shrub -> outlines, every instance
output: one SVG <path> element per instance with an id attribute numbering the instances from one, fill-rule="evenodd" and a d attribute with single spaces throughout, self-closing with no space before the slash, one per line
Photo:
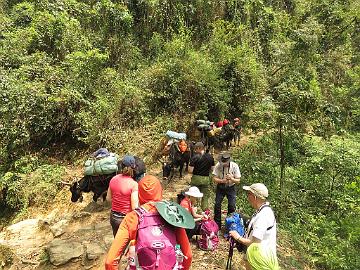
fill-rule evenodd
<path id="1" fill-rule="evenodd" d="M 250 184 L 256 182 L 264 182 L 269 189 L 270 201 L 274 208 L 281 228 L 290 231 L 296 244 L 306 257 L 321 269 L 341 269 L 348 270 L 358 269 L 359 263 L 356 254 L 360 238 L 359 221 L 357 217 L 360 213 L 359 204 L 360 170 L 358 164 L 360 156 L 360 140 L 359 136 L 346 135 L 342 136 L 332 136 L 329 140 L 314 136 L 303 136 L 299 134 L 287 132 L 284 137 L 285 143 L 285 162 L 286 160 L 284 190 L 280 190 L 279 186 L 280 170 L 276 133 L 269 133 L 259 137 L 233 156 L 240 166 L 243 184 Z M 251 212 L 246 199 L 240 190 L 238 205 Z"/>
<path id="2" fill-rule="evenodd" d="M 5 197 L 0 202 L 1 204 L 13 209 L 24 210 L 29 206 L 45 206 L 51 202 L 56 195 L 60 187 L 58 183 L 61 180 L 64 173 L 64 167 L 57 165 L 41 165 L 35 164 L 39 161 L 30 157 L 27 162 L 21 162 L 17 163 L 17 169 L 13 172 L 8 172 L 0 178 L 0 189 L 5 192 Z"/>
<path id="3" fill-rule="evenodd" d="M 174 36 L 172 40 L 165 44 L 162 54 L 158 57 L 157 62 L 144 70 L 141 81 L 148 93 L 147 100 L 149 109 L 154 116 L 158 114 L 176 115 L 183 119 L 191 119 L 191 113 L 197 113 L 203 111 L 215 117 L 222 114 L 228 110 L 228 105 L 229 97 L 224 87 L 224 83 L 220 76 L 216 65 L 205 51 L 197 51 L 193 49 L 190 40 L 190 33 L 185 32 Z"/>

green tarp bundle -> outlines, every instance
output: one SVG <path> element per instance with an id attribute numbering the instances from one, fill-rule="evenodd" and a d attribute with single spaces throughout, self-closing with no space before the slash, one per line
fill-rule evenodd
<path id="1" fill-rule="evenodd" d="M 85 162 L 85 167 L 84 174 L 87 175 L 99 175 L 110 174 L 118 171 L 118 164 L 117 166 L 118 160 L 118 155 L 114 153 L 110 153 L 110 155 L 106 157 L 99 159 L 90 159 Z"/>
<path id="2" fill-rule="evenodd" d="M 211 130 L 211 126 L 210 128 L 211 122 L 206 120 L 203 120 L 199 119 L 201 120 L 196 120 L 197 126 L 198 129 L 201 130 Z"/>

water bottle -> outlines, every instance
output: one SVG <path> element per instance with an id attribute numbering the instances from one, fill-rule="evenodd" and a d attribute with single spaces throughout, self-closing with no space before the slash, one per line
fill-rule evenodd
<path id="1" fill-rule="evenodd" d="M 211 234 L 206 236 L 207 238 L 207 242 L 208 250 L 213 250 L 213 244 L 211 239 L 214 237 L 214 232 L 211 232 Z"/>
<path id="2" fill-rule="evenodd" d="M 183 261 L 185 256 L 182 252 L 179 244 L 176 244 L 175 246 L 176 262 L 175 267 L 174 269 L 176 270 L 183 269 Z"/>
<path id="3" fill-rule="evenodd" d="M 128 254 L 128 265 L 126 269 L 127 270 L 136 270 L 136 255 L 135 248 L 136 240 L 131 240 L 130 243 Z"/>

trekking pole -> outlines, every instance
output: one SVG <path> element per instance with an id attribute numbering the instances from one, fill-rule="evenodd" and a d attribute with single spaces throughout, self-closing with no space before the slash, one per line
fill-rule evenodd
<path id="1" fill-rule="evenodd" d="M 128 252 L 130 247 L 130 242 L 129 242 L 126 247 L 124 251 L 120 256 L 118 260 L 119 264 L 118 262 L 118 266 L 119 270 L 120 270 L 122 265 L 121 260 L 124 254 L 125 257 Z M 128 266 L 128 262 L 125 266 L 124 270 L 126 270 Z"/>
<path id="2" fill-rule="evenodd" d="M 230 245 L 229 250 L 227 263 L 226 268 L 226 270 L 231 270 L 232 266 L 232 261 L 234 246 L 235 245 L 234 241 L 232 237 L 230 237 L 229 241 Z"/>

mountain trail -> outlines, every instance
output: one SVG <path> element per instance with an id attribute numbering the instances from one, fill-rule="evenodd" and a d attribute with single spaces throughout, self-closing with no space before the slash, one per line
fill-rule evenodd
<path id="1" fill-rule="evenodd" d="M 30 213 L 31 219 L 27 219 L 3 229 L 0 235 L 0 247 L 8 247 L 12 252 L 12 265 L 2 269 L 37 269 L 41 270 L 50 269 L 103 269 L 107 251 L 113 240 L 112 230 L 109 222 L 110 204 L 100 201 L 96 203 L 92 201 L 92 193 L 84 193 L 84 201 L 76 203 L 70 203 L 70 193 L 67 187 L 63 188 L 52 205 L 36 214 L 36 211 Z M 193 253 L 192 269 L 225 269 L 229 245 L 221 235 L 219 249 L 213 252 L 202 251 L 197 247 L 195 237 L 191 242 Z M 176 197 L 179 192 L 189 186 L 191 175 L 186 173 L 183 178 L 178 178 L 178 170 L 170 183 L 163 183 L 164 189 L 164 199 L 176 201 Z M 234 252 L 233 263 L 233 269 L 241 269 L 241 254 Z M 161 180 L 161 168 L 149 169 L 148 174 L 156 175 Z M 82 171 L 78 168 L 68 171 L 69 177 L 74 177 Z M 243 136 L 240 143 L 240 147 L 247 143 L 249 137 Z M 127 259 L 123 256 L 120 269 L 125 269 Z M 217 159 L 217 153 L 213 156 Z"/>

